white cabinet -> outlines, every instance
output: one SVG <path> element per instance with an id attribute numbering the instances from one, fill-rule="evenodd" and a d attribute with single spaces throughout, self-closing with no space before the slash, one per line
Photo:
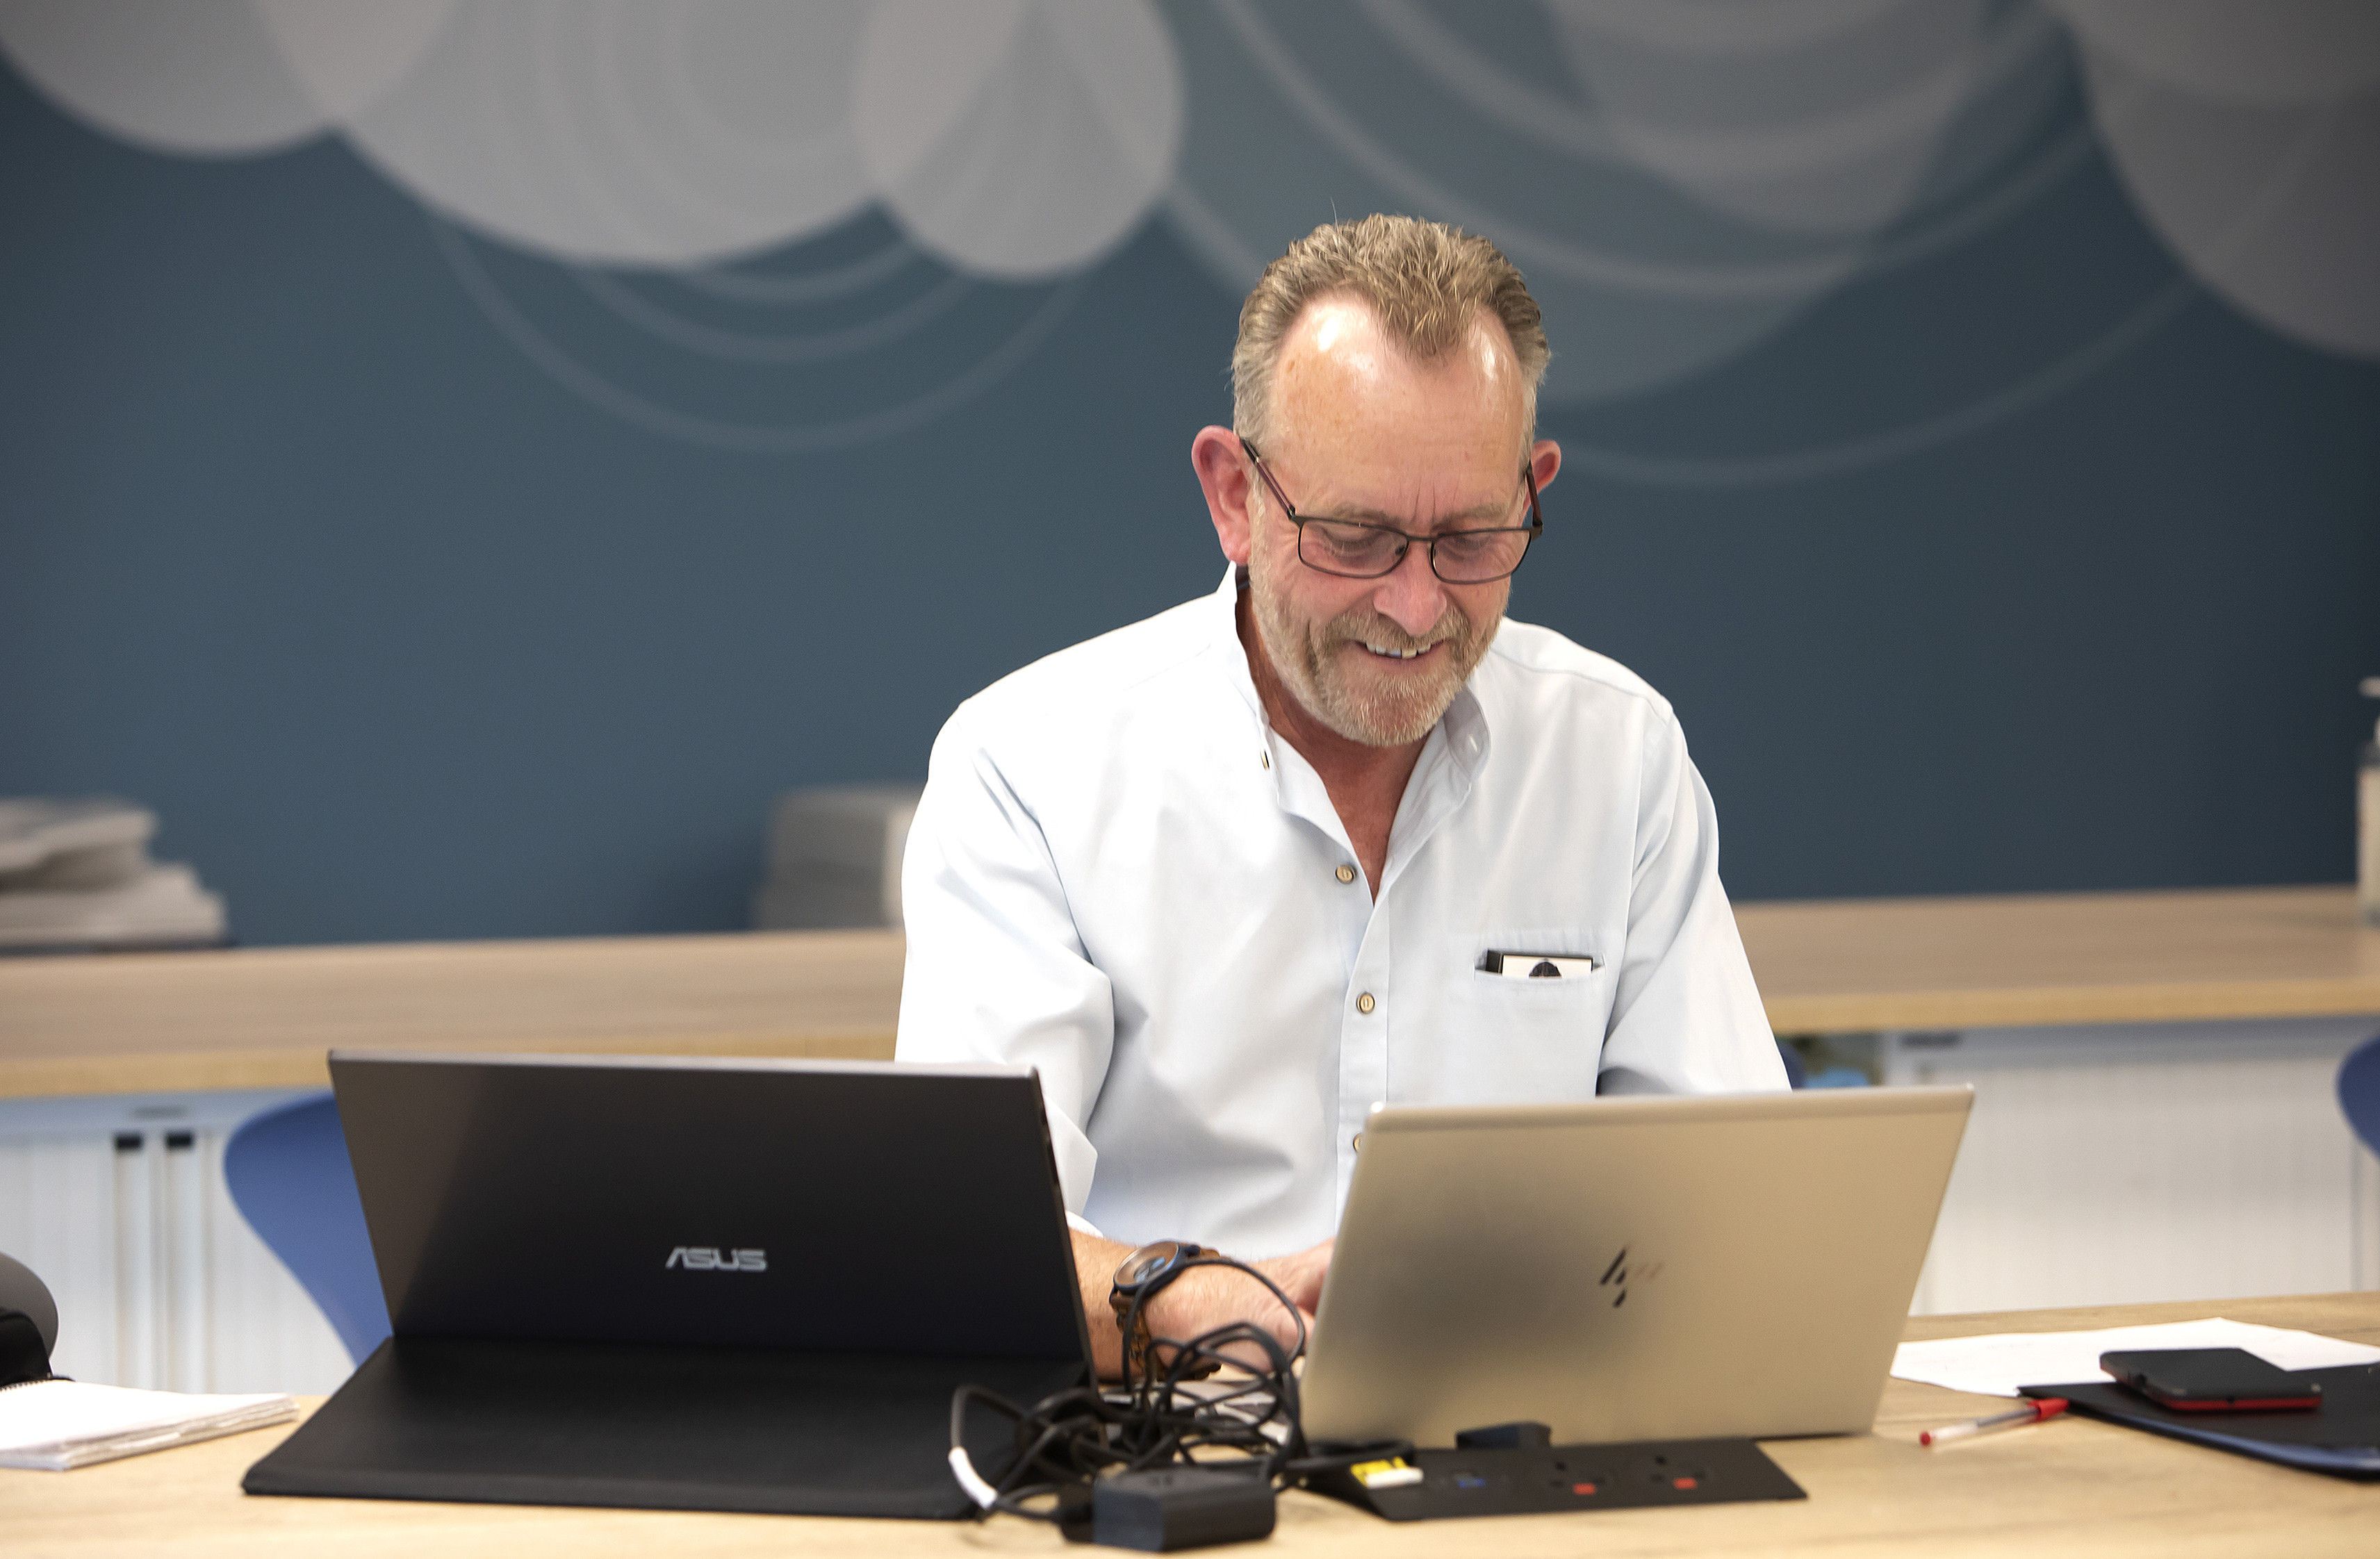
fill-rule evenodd
<path id="1" fill-rule="evenodd" d="M 258 1110 L 316 1091 L 276 1090 L 0 1101 L 0 1248 L 40 1274 L 58 1302 L 61 1326 L 52 1367 L 60 1373 L 89 1382 L 195 1392 L 329 1392 L 352 1370 L 343 1345 L 310 1299 L 243 1220 L 226 1192 L 222 1171 L 224 1143 L 238 1124 Z"/>
<path id="2" fill-rule="evenodd" d="M 2380 1289 L 2380 1164 L 2352 1138 L 2338 1105 L 2335 1082 L 2344 1055 L 2380 1031 L 2380 1017 L 1988 1030 L 1883 1035 L 1877 1069 L 1885 1083 L 1973 1082 L 1976 1101 L 1913 1306 L 1919 1314 Z"/>

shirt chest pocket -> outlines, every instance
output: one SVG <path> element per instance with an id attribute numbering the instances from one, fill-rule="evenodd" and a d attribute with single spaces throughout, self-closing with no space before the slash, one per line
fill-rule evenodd
<path id="1" fill-rule="evenodd" d="M 1452 983 L 1456 1009 L 1451 1028 L 1458 1036 L 1459 1076 L 1447 1079 L 1451 1095 L 1475 1102 L 1561 1101 L 1592 1098 L 1612 1002 L 1614 976 L 1598 938 L 1577 928 L 1521 928 L 1458 937 L 1451 950 L 1462 969 Z"/>

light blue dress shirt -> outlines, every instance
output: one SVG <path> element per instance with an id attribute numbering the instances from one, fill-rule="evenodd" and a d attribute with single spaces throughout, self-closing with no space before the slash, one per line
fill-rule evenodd
<path id="1" fill-rule="evenodd" d="M 902 886 L 908 945 L 897 1045 L 902 1060 L 1020 1063 L 1039 1069 L 1067 1206 L 1077 1224 L 1125 1242 L 1189 1238 L 1253 1259 L 1299 1250 L 1335 1231 L 1367 1113 L 1378 1105 L 1580 1101 L 1601 1092 L 1724 1092 L 1783 1088 L 1785 1078 L 1719 878 L 1714 808 L 1668 703 L 1626 669 L 1549 631 L 1509 621 L 1423 748 L 1394 821 L 1377 901 L 1318 774 L 1266 719 L 1236 632 L 1233 576 L 1213 595 L 1039 660 L 963 704 L 939 736 L 906 851 Z M 1595 960 L 1563 978 L 1515 979 L 1480 967 L 1490 950 Z"/>

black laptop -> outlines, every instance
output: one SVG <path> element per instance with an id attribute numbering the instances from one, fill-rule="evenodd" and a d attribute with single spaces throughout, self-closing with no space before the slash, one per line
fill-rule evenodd
<path id="1" fill-rule="evenodd" d="M 820 1062 L 562 1057 L 447 1057 L 333 1052 L 329 1067 L 395 1333 L 317 1413 L 246 1475 L 248 1493 L 946 1518 L 969 1509 L 946 1460 L 953 1389 L 975 1382 L 1026 1404 L 1090 1378 L 1087 1333 L 1038 1080 L 1029 1070 Z M 1004 1424 L 982 1413 L 978 1465 L 1000 1467 L 1014 1454 Z"/>

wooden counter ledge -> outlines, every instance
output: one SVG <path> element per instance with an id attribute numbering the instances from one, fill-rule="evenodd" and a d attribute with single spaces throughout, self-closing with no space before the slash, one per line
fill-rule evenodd
<path id="1" fill-rule="evenodd" d="M 519 1050 L 799 1057 L 890 1057 L 897 1015 L 904 939 L 892 930 L 652 937 L 367 945 L 0 960 L 0 1096 L 324 1084 L 327 1049 Z"/>
<path id="2" fill-rule="evenodd" d="M 340 1047 L 889 1057 L 897 1018 L 904 944 L 897 930 L 868 930 L 506 942 L 402 944 L 0 959 L 0 1097 L 320 1084 L 325 1050 Z M 2350 888 L 2304 887 L 2174 892 L 1745 903 L 1737 919 L 1775 1030 L 1786 1033 L 2380 1013 L 2380 932 L 2358 926 Z"/>
<path id="3" fill-rule="evenodd" d="M 1773 1026 L 1780 1033 L 2380 1014 L 2380 931 L 2358 925 L 2351 888 L 2319 886 L 2177 891 L 1746 903 L 1737 906 L 1738 922 Z"/>

